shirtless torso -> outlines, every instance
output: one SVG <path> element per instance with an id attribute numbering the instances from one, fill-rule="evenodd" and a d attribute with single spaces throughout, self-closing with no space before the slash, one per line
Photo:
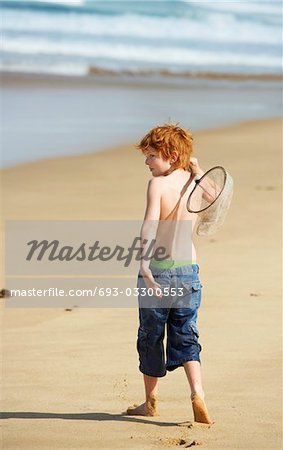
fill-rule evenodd
<path id="1" fill-rule="evenodd" d="M 166 176 L 160 176 L 152 179 L 149 184 L 148 195 L 150 200 L 150 204 L 154 203 L 154 211 L 146 211 L 146 219 L 159 221 L 156 237 L 156 247 L 165 247 L 169 259 L 181 261 L 196 261 L 196 252 L 195 247 L 192 241 L 192 231 L 198 216 L 187 211 L 186 204 L 189 196 L 195 184 L 191 172 L 179 169 Z"/>

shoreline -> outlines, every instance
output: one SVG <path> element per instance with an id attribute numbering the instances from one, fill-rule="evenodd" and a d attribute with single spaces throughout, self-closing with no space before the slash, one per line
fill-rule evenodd
<path id="1" fill-rule="evenodd" d="M 280 73 L 251 73 L 229 72 L 196 71 L 183 71 L 177 72 L 163 69 L 159 70 L 112 70 L 104 69 L 94 66 L 90 66 L 87 74 L 92 76 L 101 75 L 110 75 L 118 77 L 125 75 L 133 77 L 139 76 L 148 77 L 159 76 L 163 78 L 177 78 L 191 79 L 189 78 L 197 79 L 220 80 L 243 81 L 249 80 L 270 81 L 283 81 L 283 75 Z"/>
<path id="2" fill-rule="evenodd" d="M 86 159 L 98 156 L 105 156 L 106 157 L 115 153 L 120 153 L 127 149 L 135 149 L 135 142 L 125 142 L 122 144 L 111 146 L 97 150 L 91 150 L 88 152 L 71 155 L 63 155 L 41 159 L 36 159 L 32 161 L 28 161 L 6 167 L 0 167 L 0 175 L 15 170 L 27 169 L 32 168 L 45 163 L 55 163 L 57 160 L 60 164 L 71 159 L 73 161 L 82 159 Z M 235 128 L 244 127 L 263 124 L 261 125 L 271 124 L 277 121 L 283 120 L 283 117 L 268 117 L 270 118 L 261 119 L 245 120 L 218 127 L 198 129 L 192 134 L 200 136 L 229 132 Z M 138 150 L 135 151 L 139 154 Z M 283 128 L 283 121 L 282 126 Z"/>
<path id="3" fill-rule="evenodd" d="M 172 72 L 163 70 L 159 71 L 137 71 L 123 70 L 119 71 L 103 69 L 92 67 L 84 74 L 79 74 L 51 73 L 37 72 L 0 70 L 0 83 L 7 85 L 17 82 L 22 82 L 29 84 L 34 82 L 43 83 L 55 83 L 83 85 L 110 84 L 119 85 L 129 84 L 134 86 L 143 84 L 147 86 L 154 85 L 152 86 L 161 85 L 175 87 L 187 85 L 193 85 L 202 83 L 207 84 L 211 83 L 215 85 L 223 83 L 261 83 L 265 84 L 272 83 L 281 83 L 283 79 L 283 75 L 275 73 L 236 73 L 222 72 L 218 73 L 210 72 Z"/>

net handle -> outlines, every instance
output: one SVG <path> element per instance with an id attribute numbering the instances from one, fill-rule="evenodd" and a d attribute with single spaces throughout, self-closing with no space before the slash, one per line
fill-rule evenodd
<path id="1" fill-rule="evenodd" d="M 226 183 L 227 177 L 227 173 L 223 166 L 214 166 L 203 174 L 200 178 L 196 178 L 195 181 L 195 185 L 191 193 L 188 198 L 186 206 L 188 211 L 192 213 L 199 213 L 204 211 L 214 204 L 221 194 L 222 193 Z M 224 181 L 223 186 L 216 198 L 215 197 L 214 201 L 204 208 L 200 210 L 196 211 L 191 210 L 188 206 L 191 198 L 192 196 L 199 184 L 206 175 L 210 173 L 210 172 L 215 169 L 220 169 L 223 171 L 224 175 Z"/>

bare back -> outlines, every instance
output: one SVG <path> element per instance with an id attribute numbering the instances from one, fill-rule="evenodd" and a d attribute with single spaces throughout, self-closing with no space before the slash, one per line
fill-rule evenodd
<path id="1" fill-rule="evenodd" d="M 161 194 L 160 199 L 160 211 L 159 224 L 156 237 L 156 247 L 162 246 L 166 248 L 166 253 L 170 259 L 186 261 L 196 260 L 196 252 L 191 237 L 194 226 L 197 219 L 196 215 L 188 212 L 186 206 L 188 198 L 195 184 L 190 172 L 180 169 L 166 176 L 159 177 L 160 189 Z"/>

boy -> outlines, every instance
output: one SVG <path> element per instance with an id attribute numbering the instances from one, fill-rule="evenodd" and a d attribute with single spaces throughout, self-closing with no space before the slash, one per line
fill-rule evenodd
<path id="1" fill-rule="evenodd" d="M 196 323 L 198 309 L 201 301 L 201 284 L 199 278 L 199 267 L 196 261 L 195 247 L 189 238 L 197 217 L 187 211 L 186 202 L 195 184 L 194 177 L 203 175 L 196 158 L 191 158 L 193 138 L 190 132 L 175 125 L 165 124 L 166 125 L 154 128 L 143 138 L 138 146 L 146 158 L 145 162 L 153 176 L 148 185 L 146 210 L 141 232 L 142 244 L 142 256 L 146 254 L 151 240 L 156 239 L 156 247 L 165 247 L 166 259 L 141 259 L 138 281 L 139 297 L 139 325 L 137 346 L 140 363 L 139 367 L 144 377 L 146 403 L 128 408 L 127 413 L 131 415 L 157 416 L 157 378 L 165 376 L 166 370 L 171 371 L 183 365 L 191 390 L 191 398 L 195 422 L 212 423 L 204 401 L 204 392 L 202 387 L 199 354 L 201 350 Z M 166 365 L 164 354 L 163 342 L 166 323 L 167 332 Z M 144 297 L 140 294 L 146 290 L 152 294 Z M 168 298 L 171 302 L 168 306 Z"/>

